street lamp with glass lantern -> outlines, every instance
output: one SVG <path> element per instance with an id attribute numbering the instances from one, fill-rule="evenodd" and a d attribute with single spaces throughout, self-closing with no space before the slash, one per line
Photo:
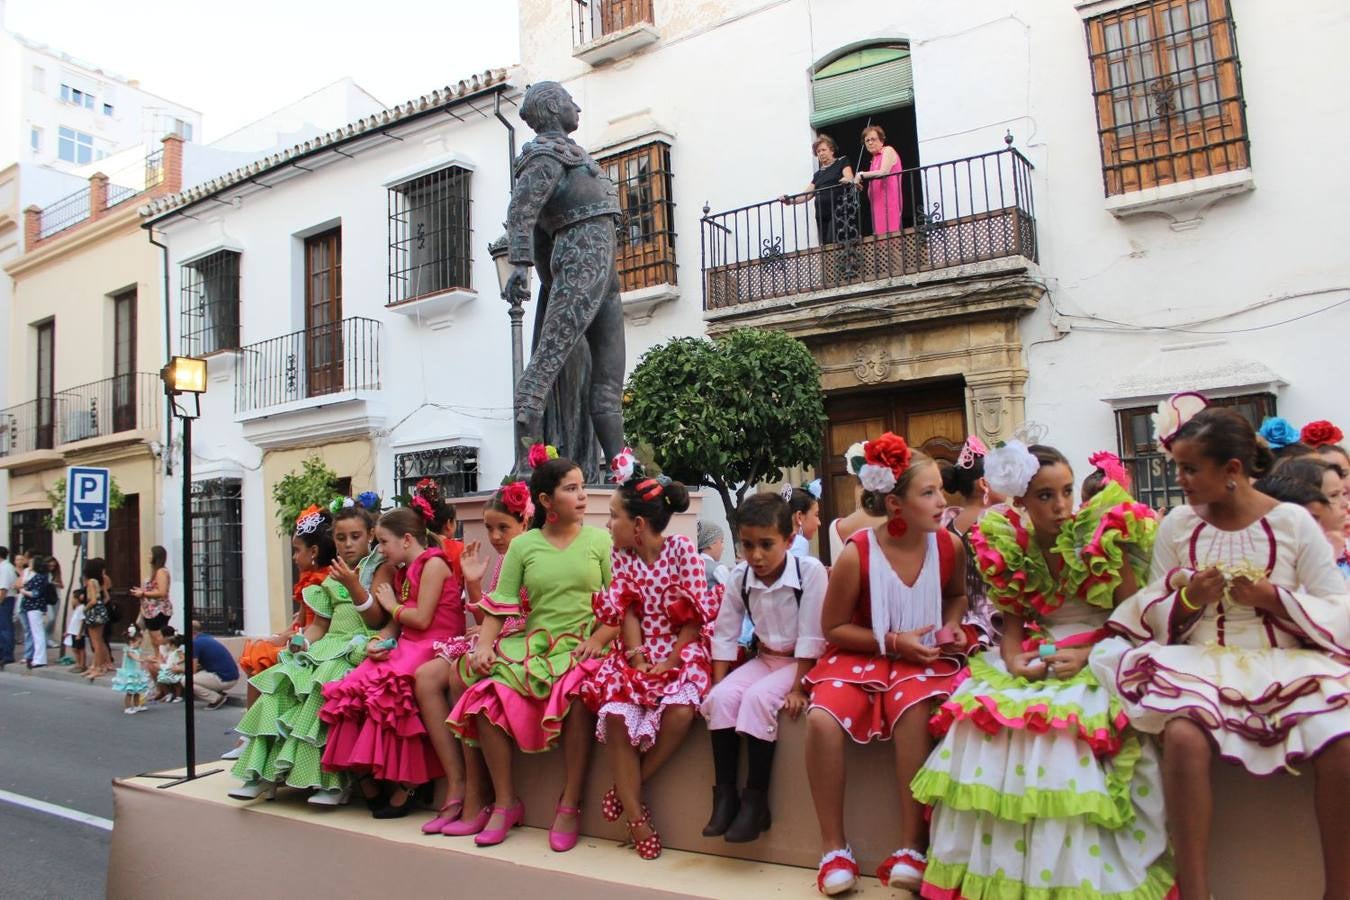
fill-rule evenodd
<path id="1" fill-rule="evenodd" d="M 508 312 L 511 322 L 513 381 L 513 397 L 522 375 L 524 366 L 523 335 L 523 321 L 524 311 L 523 302 L 529 296 L 529 284 L 527 280 L 525 295 L 506 296 L 506 288 L 513 266 L 508 257 L 508 237 L 505 233 L 488 245 L 488 252 L 494 263 L 498 279 L 500 297 L 508 302 Z"/>

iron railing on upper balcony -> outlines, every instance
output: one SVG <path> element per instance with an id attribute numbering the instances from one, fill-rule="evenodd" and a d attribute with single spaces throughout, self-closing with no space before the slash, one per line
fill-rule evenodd
<path id="1" fill-rule="evenodd" d="M 1031 163 L 1012 147 L 1005 150 L 903 170 L 864 182 L 861 189 L 849 183 L 763 202 L 721 213 L 705 214 L 701 221 L 704 309 L 714 311 L 763 300 L 836 289 L 1003 257 L 1021 256 L 1036 261 L 1037 249 Z"/>
<path id="2" fill-rule="evenodd" d="M 131 431 L 152 429 L 158 425 L 158 413 L 164 394 L 160 375 L 153 373 L 126 373 L 57 392 L 58 437 L 62 444 Z"/>
<path id="3" fill-rule="evenodd" d="M 41 209 L 39 237 L 44 239 L 56 233 L 80 223 L 90 217 L 90 187 L 85 187 Z"/>
<path id="4" fill-rule="evenodd" d="M 350 317 L 340 321 L 316 326 L 242 347 L 237 361 L 235 411 L 239 413 L 253 412 L 301 400 L 344 392 L 379 389 L 382 325 L 378 321 L 361 317 Z"/>
<path id="5" fill-rule="evenodd" d="M 146 155 L 144 162 L 144 184 L 146 191 L 164 181 L 164 152 L 162 147 Z"/>
<path id="6" fill-rule="evenodd" d="M 573 47 L 579 47 L 642 23 L 654 23 L 653 6 L 652 0 L 574 0 L 572 7 L 572 29 Z"/>
<path id="7" fill-rule="evenodd" d="M 14 456 L 39 450 L 50 450 L 56 445 L 56 428 L 60 404 L 57 397 L 44 397 L 10 407 L 0 412 L 0 456 Z"/>

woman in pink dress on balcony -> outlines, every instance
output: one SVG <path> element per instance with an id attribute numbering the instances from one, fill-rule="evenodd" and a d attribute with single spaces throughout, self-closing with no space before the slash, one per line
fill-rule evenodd
<path id="1" fill-rule="evenodd" d="M 872 156 L 868 170 L 859 172 L 856 181 L 860 188 L 866 182 L 874 235 L 881 235 L 901 231 L 902 195 L 901 176 L 902 164 L 899 154 L 894 148 L 886 144 L 885 132 L 880 126 L 870 125 L 862 131 L 863 146 Z"/>

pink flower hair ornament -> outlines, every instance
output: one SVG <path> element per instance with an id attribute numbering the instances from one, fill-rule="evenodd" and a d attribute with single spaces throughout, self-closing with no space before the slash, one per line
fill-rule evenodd
<path id="1" fill-rule="evenodd" d="M 1089 455 L 1089 464 L 1095 468 L 1101 470 L 1105 478 L 1116 483 L 1128 491 L 1131 484 L 1130 476 L 1120 459 L 1115 453 L 1102 450 Z"/>
<path id="2" fill-rule="evenodd" d="M 537 468 L 552 459 L 556 459 L 559 455 L 555 446 L 539 442 L 532 445 L 529 449 L 527 459 L 529 466 L 533 469 Z"/>
<path id="3" fill-rule="evenodd" d="M 411 498 L 410 507 L 419 513 L 428 524 L 433 520 L 435 516 L 434 510 L 430 502 L 423 496 L 419 494 Z"/>
<path id="4" fill-rule="evenodd" d="M 1208 399 L 1198 392 L 1188 391 L 1178 393 L 1160 402 L 1157 411 L 1152 416 L 1155 441 L 1159 448 L 1170 456 L 1171 446 L 1181 428 L 1191 419 L 1210 404 Z"/>
<path id="5" fill-rule="evenodd" d="M 511 514 L 522 520 L 527 521 L 531 519 L 535 510 L 527 483 L 523 481 L 516 481 L 503 486 L 499 492 L 500 499 Z"/>
<path id="6" fill-rule="evenodd" d="M 635 453 L 632 448 L 625 447 L 611 460 L 610 467 L 616 484 L 624 484 L 633 477 L 637 462 Z"/>
<path id="7" fill-rule="evenodd" d="M 976 435 L 968 436 L 962 447 L 955 465 L 960 468 L 969 469 L 974 467 L 976 459 L 986 456 L 989 451 L 984 442 Z"/>

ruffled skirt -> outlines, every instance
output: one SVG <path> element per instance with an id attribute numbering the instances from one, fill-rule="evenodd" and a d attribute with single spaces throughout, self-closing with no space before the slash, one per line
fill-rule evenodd
<path id="1" fill-rule="evenodd" d="M 831 647 L 803 679 L 811 686 L 810 708 L 823 710 L 831 715 L 856 743 L 866 744 L 873 740 L 888 740 L 903 713 L 915 704 L 949 696 L 956 687 L 965 662 L 955 657 L 941 657 L 928 664 L 916 664 L 882 656 L 842 650 Z"/>
<path id="2" fill-rule="evenodd" d="M 148 673 L 137 665 L 131 665 L 123 664 L 114 674 L 111 686 L 113 690 L 126 694 L 142 694 L 148 691 L 151 683 Z"/>
<path id="3" fill-rule="evenodd" d="M 417 668 L 434 656 L 432 641 L 401 638 L 388 659 L 378 662 L 368 659 L 342 680 L 323 685 L 324 702 L 318 717 L 330 727 L 322 759 L 323 769 L 369 773 L 378 779 L 419 785 L 442 776 L 444 772 L 431 746 L 415 699 L 415 675 Z"/>
<path id="4" fill-rule="evenodd" d="M 1273 648 L 1246 648 L 1216 645 L 1163 645 L 1151 642 L 1114 656 L 1103 647 L 1094 653 L 1093 664 L 1100 677 L 1113 679 L 1132 726 L 1144 732 L 1161 733 L 1170 719 L 1183 717 L 1202 727 L 1215 741 L 1220 755 L 1259 776 L 1269 775 L 1312 756 L 1331 742 L 1350 733 L 1350 667 L 1320 650 Z"/>
<path id="5" fill-rule="evenodd" d="M 617 715 L 625 718 L 630 742 L 641 751 L 649 749 L 658 735 L 662 716 L 667 707 L 677 705 L 699 707 L 711 686 L 711 665 L 707 652 L 700 644 L 692 643 L 682 649 L 680 666 L 658 676 L 633 669 L 621 654 L 612 654 L 604 659 L 594 675 L 580 686 L 578 695 L 597 716 L 596 739 L 604 744 L 607 737 L 607 717 Z"/>
<path id="6" fill-rule="evenodd" d="M 330 728 L 319 716 L 325 701 L 322 686 L 342 679 L 364 659 L 367 635 L 341 635 L 330 632 L 302 653 L 280 652 L 277 664 L 254 676 L 249 682 L 260 693 L 235 730 L 248 740 L 231 773 L 244 781 L 262 780 L 283 783 L 296 788 L 336 789 L 342 786 L 344 777 L 321 766 Z"/>
<path id="7" fill-rule="evenodd" d="M 1125 729 L 1125 716 L 1119 705 L 1086 668 L 1070 679 L 1025 680 L 1008 673 L 997 650 L 972 658 L 969 675 L 931 721 L 941 740 L 912 784 L 916 799 L 934 805 L 928 863 L 921 896 L 928 898 L 1052 897 L 1123 900 L 1161 900 L 1173 893 L 1173 878 L 1168 857 L 1158 756 L 1151 744 Z"/>

